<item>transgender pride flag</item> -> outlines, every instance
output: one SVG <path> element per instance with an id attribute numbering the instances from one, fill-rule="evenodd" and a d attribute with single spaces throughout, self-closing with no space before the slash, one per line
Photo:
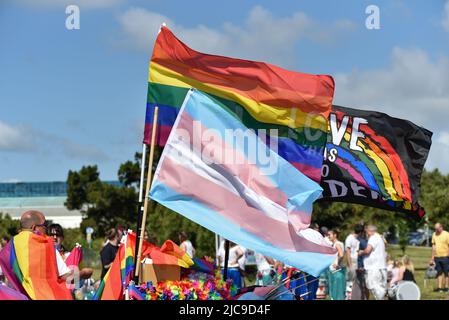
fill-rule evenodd
<path id="1" fill-rule="evenodd" d="M 308 229 L 313 203 L 320 195 L 322 191 L 319 185 L 304 175 L 267 146 L 254 132 L 249 130 L 223 105 L 213 98 L 192 88 L 186 96 L 157 167 L 149 196 L 156 201 L 210 230 L 232 241 L 255 251 L 274 258 L 308 273 L 317 276 L 335 260 L 335 250 L 326 244 L 318 232 Z M 244 139 L 235 138 L 243 135 Z"/>

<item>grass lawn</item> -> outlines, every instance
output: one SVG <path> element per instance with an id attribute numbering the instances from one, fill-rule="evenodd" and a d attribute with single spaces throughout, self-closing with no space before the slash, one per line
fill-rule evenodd
<path id="1" fill-rule="evenodd" d="M 425 277 L 425 272 L 428 266 L 429 261 L 431 256 L 431 248 L 427 247 L 414 247 L 410 246 L 406 248 L 406 252 L 404 253 L 410 257 L 415 267 L 415 274 L 414 274 L 417 285 L 420 287 L 422 300 L 449 300 L 449 293 L 438 293 L 432 291 L 437 287 L 437 279 L 427 279 L 427 285 L 424 281 Z M 403 254 L 401 250 L 398 246 L 394 245 L 389 245 L 387 250 L 390 254 L 392 258 L 401 258 Z"/>

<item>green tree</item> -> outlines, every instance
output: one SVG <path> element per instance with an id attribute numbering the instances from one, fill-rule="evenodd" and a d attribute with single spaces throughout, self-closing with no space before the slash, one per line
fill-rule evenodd
<path id="1" fill-rule="evenodd" d="M 120 165 L 118 172 L 118 180 L 126 186 L 137 185 L 140 180 L 141 169 L 141 161 L 142 153 L 136 152 L 134 156 L 134 161 L 129 160 L 124 163 Z"/>
<path id="2" fill-rule="evenodd" d="M 88 189 L 90 185 L 94 183 L 99 182 L 99 174 L 97 166 L 83 166 L 80 171 L 69 171 L 67 181 L 68 188 L 67 193 L 67 199 L 64 205 L 70 210 L 81 210 L 84 204 L 88 203 Z"/>
<path id="3" fill-rule="evenodd" d="M 0 237 L 6 236 L 10 238 L 15 235 L 17 234 L 17 233 L 20 228 L 20 224 L 19 220 L 15 220 L 11 218 L 11 216 L 5 213 L 0 213 Z"/>

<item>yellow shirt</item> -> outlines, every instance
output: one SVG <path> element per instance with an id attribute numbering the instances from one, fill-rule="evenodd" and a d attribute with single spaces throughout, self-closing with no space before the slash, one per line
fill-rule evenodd
<path id="1" fill-rule="evenodd" d="M 433 233 L 432 239 L 432 243 L 435 247 L 435 257 L 448 257 L 449 255 L 449 232 L 445 231 L 443 231 L 438 235 L 435 234 L 437 233 Z"/>

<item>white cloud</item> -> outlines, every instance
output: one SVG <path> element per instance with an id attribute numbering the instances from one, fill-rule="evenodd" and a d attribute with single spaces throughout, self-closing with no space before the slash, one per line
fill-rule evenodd
<path id="1" fill-rule="evenodd" d="M 256 6 L 249 11 L 246 21 L 241 26 L 228 22 L 223 24 L 220 28 L 215 29 L 200 24 L 193 27 L 186 27 L 178 24 L 167 16 L 141 8 L 131 8 L 119 17 L 123 33 L 123 41 L 128 46 L 132 46 L 140 50 L 151 51 L 160 26 L 164 21 L 172 31 L 183 41 L 191 47 L 196 50 L 208 53 L 232 56 L 249 59 L 267 61 L 287 67 L 297 63 L 295 47 L 301 39 L 305 39 L 324 44 L 336 43 L 341 36 L 354 28 L 353 22 L 345 20 L 340 20 L 324 25 L 317 22 L 301 12 L 295 12 L 287 17 L 277 17 L 263 7 Z"/>
<path id="2" fill-rule="evenodd" d="M 110 158 L 99 148 L 93 145 L 80 143 L 36 129 L 30 126 L 20 125 L 14 126 L 0 121 L 0 154 L 4 152 L 25 153 L 33 153 L 48 154 L 54 152 L 63 155 L 68 158 L 75 159 L 105 161 Z"/>
<path id="3" fill-rule="evenodd" d="M 33 145 L 34 139 L 25 126 L 20 125 L 18 126 L 14 126 L 1 121 L 0 122 L 0 151 L 20 152 L 29 151 L 33 149 Z"/>
<path id="4" fill-rule="evenodd" d="M 429 158 L 428 168 L 438 167 L 445 172 L 449 172 L 449 148 L 447 132 L 449 116 L 449 57 L 441 57 L 437 59 L 431 59 L 425 51 L 418 49 L 393 48 L 391 63 L 383 69 L 363 71 L 356 70 L 345 74 L 335 75 L 336 87 L 334 103 L 345 106 L 385 112 L 392 116 L 407 119 L 434 132 L 434 141 Z M 446 159 L 442 155 L 447 155 Z"/>
<path id="5" fill-rule="evenodd" d="M 449 0 L 446 0 L 446 2 L 444 8 L 442 24 L 443 28 L 448 32 L 449 32 Z"/>
<path id="6" fill-rule="evenodd" d="M 64 154 L 68 157 L 72 159 L 91 160 L 101 161 L 101 162 L 109 160 L 109 158 L 106 153 L 105 153 L 100 149 L 94 145 L 88 144 L 83 144 L 77 143 L 68 139 L 60 139 L 60 146 Z"/>

